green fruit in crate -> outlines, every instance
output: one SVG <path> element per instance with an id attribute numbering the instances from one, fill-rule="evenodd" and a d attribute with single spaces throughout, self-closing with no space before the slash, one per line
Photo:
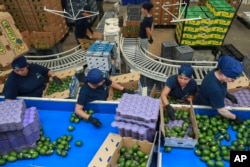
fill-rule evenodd
<path id="1" fill-rule="evenodd" d="M 127 150 L 127 148 L 123 146 L 124 147 L 121 147 L 120 151 L 121 155 L 124 154 Z"/>
<path id="2" fill-rule="evenodd" d="M 224 163 L 221 161 L 216 161 L 215 164 L 216 167 L 224 167 Z"/>

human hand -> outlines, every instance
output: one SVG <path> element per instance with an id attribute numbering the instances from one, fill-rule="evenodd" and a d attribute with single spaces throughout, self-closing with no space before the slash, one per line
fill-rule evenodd
<path id="1" fill-rule="evenodd" d="M 236 116 L 236 118 L 232 121 L 237 125 L 239 125 L 243 123 L 242 119 L 240 117 Z"/>
<path id="2" fill-rule="evenodd" d="M 148 41 L 151 45 L 153 43 L 153 39 L 151 35 L 150 38 Z"/>
<path id="3" fill-rule="evenodd" d="M 96 127 L 100 127 L 102 124 L 98 119 L 91 116 L 89 116 L 88 121 L 94 125 Z"/>
<path id="4" fill-rule="evenodd" d="M 131 90 L 124 88 L 122 91 L 122 93 L 134 94 L 135 92 Z"/>
<path id="5" fill-rule="evenodd" d="M 226 96 L 226 98 L 230 100 L 232 103 L 237 104 L 238 104 L 238 102 L 235 96 L 231 94 L 227 93 Z"/>
<path id="6" fill-rule="evenodd" d="M 176 119 L 175 115 L 175 111 L 169 103 L 166 107 L 167 114 L 170 119 L 171 120 L 175 120 Z"/>
<path id="7" fill-rule="evenodd" d="M 62 84 L 62 80 L 56 76 L 54 76 L 53 79 L 54 82 L 58 84 Z"/>

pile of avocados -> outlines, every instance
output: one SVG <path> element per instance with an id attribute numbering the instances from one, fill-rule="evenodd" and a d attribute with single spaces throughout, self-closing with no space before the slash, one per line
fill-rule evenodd
<path id="1" fill-rule="evenodd" d="M 137 144 L 134 144 L 131 148 L 124 146 L 123 145 L 120 149 L 120 155 L 117 161 L 117 167 L 146 167 L 149 158 L 149 154 L 144 153 L 140 148 L 141 147 Z"/>
<path id="2" fill-rule="evenodd" d="M 48 96 L 54 93 L 58 92 L 62 92 L 70 88 L 69 87 L 69 86 L 72 80 L 72 78 L 70 77 L 68 77 L 62 80 L 62 84 L 58 84 L 54 82 L 50 82 L 47 84 L 49 84 L 46 92 L 45 95 Z"/>

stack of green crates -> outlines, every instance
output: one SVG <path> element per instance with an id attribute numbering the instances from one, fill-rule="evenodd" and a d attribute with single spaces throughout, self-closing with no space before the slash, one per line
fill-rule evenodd
<path id="1" fill-rule="evenodd" d="M 182 45 L 187 44 L 185 45 L 195 46 L 199 45 L 204 46 L 216 46 L 221 45 L 225 37 L 226 32 L 227 32 L 235 13 L 235 9 L 229 5 L 226 1 L 222 0 L 208 0 L 205 6 L 190 6 L 188 9 L 186 19 L 192 18 L 196 18 L 200 17 L 201 19 L 197 20 L 193 20 L 182 22 L 178 22 L 176 26 L 176 32 L 177 42 Z"/>

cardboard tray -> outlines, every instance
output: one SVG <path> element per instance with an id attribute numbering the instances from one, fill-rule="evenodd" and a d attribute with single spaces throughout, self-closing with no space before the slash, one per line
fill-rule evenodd
<path id="1" fill-rule="evenodd" d="M 133 73 L 124 74 L 115 76 L 111 76 L 110 78 L 112 81 L 117 83 L 124 87 L 124 88 L 138 90 L 140 86 L 140 73 L 138 72 L 131 72 Z M 114 90 L 111 86 L 109 90 L 109 95 L 107 99 L 108 100 L 113 100 L 114 94 Z"/>
<path id="2" fill-rule="evenodd" d="M 190 106 L 191 107 L 182 106 L 178 107 L 174 107 L 174 105 L 173 104 L 174 109 L 182 108 L 183 109 L 188 112 L 190 112 L 190 119 L 192 124 L 192 128 L 194 133 L 194 138 L 192 139 L 173 138 L 166 137 L 167 132 L 165 131 L 164 114 L 163 105 L 161 105 L 160 112 L 160 128 L 162 132 L 164 139 L 164 145 L 167 146 L 177 147 L 186 148 L 194 148 L 198 140 L 198 128 L 197 124 L 193 107 L 192 103 Z"/>
<path id="3" fill-rule="evenodd" d="M 88 165 L 88 167 L 116 167 L 117 165 L 117 161 L 120 155 L 120 150 L 122 146 L 124 146 L 130 148 L 135 144 L 138 144 L 140 147 L 141 151 L 142 151 L 147 154 L 149 154 L 149 159 L 147 163 L 147 167 L 149 167 L 151 163 L 154 146 L 154 144 L 147 141 L 142 141 L 134 139 L 130 137 L 121 137 L 121 136 L 117 134 L 109 133 L 105 140 L 91 161 Z"/>

